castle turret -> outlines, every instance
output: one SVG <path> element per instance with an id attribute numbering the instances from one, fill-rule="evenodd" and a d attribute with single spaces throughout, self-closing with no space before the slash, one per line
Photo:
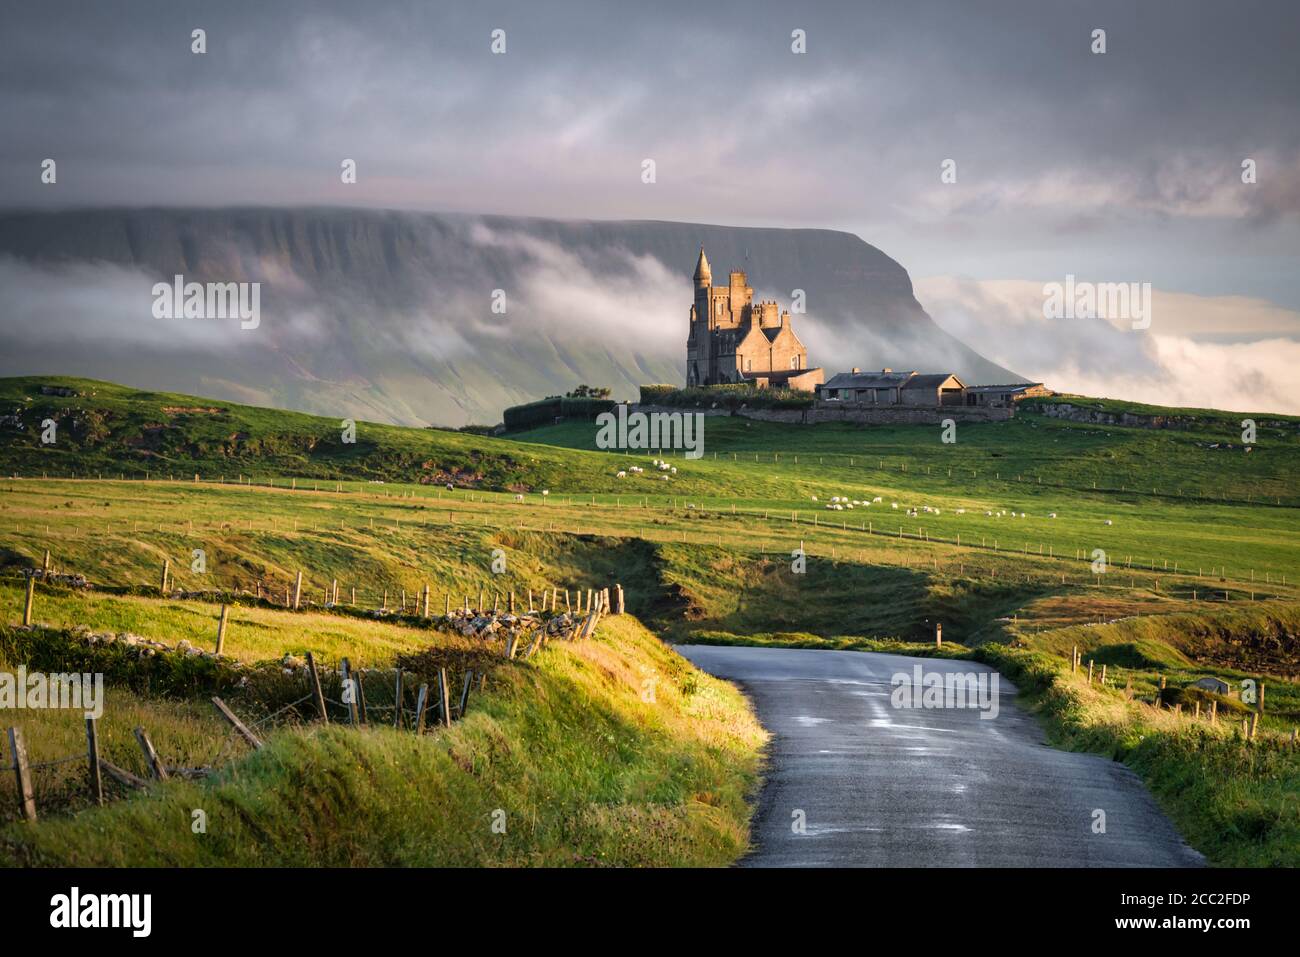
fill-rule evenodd
<path id="1" fill-rule="evenodd" d="M 697 289 L 709 286 L 712 282 L 711 269 L 702 243 L 694 274 L 694 278 Z"/>

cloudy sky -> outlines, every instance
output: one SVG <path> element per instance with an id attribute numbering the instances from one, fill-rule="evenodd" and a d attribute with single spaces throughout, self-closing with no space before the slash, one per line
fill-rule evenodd
<path id="1" fill-rule="evenodd" d="M 941 324 L 1001 364 L 1064 388 L 1180 403 L 1198 392 L 1188 377 L 1220 376 L 1228 407 L 1300 411 L 1300 271 L 1300 5 L 1289 0 L 1065 2 L 714 3 L 144 2 L 2 2 L 0 10 L 0 202 L 3 207 L 159 204 L 338 204 L 582 218 L 668 219 L 746 225 L 831 227 L 853 231 L 900 261 L 916 280 L 918 298 Z M 1088 336 L 1041 317 L 1043 285 L 1068 275 L 1087 282 L 1149 282 L 1154 290 L 1151 328 L 1107 330 L 1105 351 L 1131 349 L 1149 358 L 1141 374 L 1106 373 Z M 40 183 L 40 163 L 57 159 L 58 184 Z M 339 181 L 343 158 L 357 161 L 358 183 Z M 193 29 L 206 30 L 207 53 L 191 53 Z M 1091 52 L 1095 29 L 1105 29 L 1105 54 Z M 1246 159 L 1255 160 L 1257 183 L 1241 182 Z M 805 31 L 806 53 L 791 52 L 794 30 Z M 944 160 L 955 161 L 956 183 L 941 182 Z M 655 160 L 655 183 L 641 181 L 645 159 Z M 505 53 L 490 50 L 496 29 L 505 31 Z"/>

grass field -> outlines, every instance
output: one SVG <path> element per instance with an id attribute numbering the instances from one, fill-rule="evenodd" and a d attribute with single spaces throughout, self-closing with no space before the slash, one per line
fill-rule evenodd
<path id="1" fill-rule="evenodd" d="M 0 402 L 27 411 L 0 454 L 10 478 L 0 481 L 0 621 L 21 617 L 20 570 L 44 563 L 89 578 L 93 590 L 37 585 L 35 620 L 54 627 L 83 626 L 211 647 L 220 603 L 234 602 L 225 652 L 250 664 L 308 650 L 371 667 L 440 639 L 416 614 L 417 595 L 428 585 L 434 611 L 468 602 L 623 584 L 631 614 L 666 639 L 933 653 L 934 627 L 942 622 L 947 654 L 1029 655 L 1060 676 L 1075 646 L 1140 700 L 1152 698 L 1163 675 L 1171 708 L 1198 677 L 1264 681 L 1269 692 L 1256 746 L 1281 747 L 1300 719 L 1300 521 L 1298 420 L 1260 415 L 1258 443 L 1245 453 L 1231 415 L 1197 412 L 1170 429 L 1103 427 L 1024 412 L 1011 422 L 960 426 L 956 445 L 943 445 L 935 427 L 790 426 L 720 416 L 707 419 L 703 459 L 673 457 L 666 481 L 647 455 L 595 451 L 592 423 L 563 423 L 504 439 L 358 423 L 356 446 L 341 443 L 333 420 L 72 380 L 44 378 L 0 381 Z M 1188 715 L 1144 711 L 1127 697 L 1087 707 L 1042 707 L 1064 744 L 1112 751 L 1142 771 L 1182 827 L 1192 812 L 1172 794 L 1199 731 Z M 1275 826 L 1254 824 L 1256 857 L 1276 862 L 1294 836 L 1294 813 L 1276 794 L 1293 780 L 1300 752 L 1279 750 L 1268 776 L 1252 779 L 1234 761 L 1224 722 L 1222 764 L 1249 803 L 1276 813 Z M 280 746 L 285 763 L 316 760 L 328 740 L 298 735 Z M 40 416 L 63 422 L 55 447 L 41 447 L 31 428 Z M 276 609 L 301 570 L 305 610 Z M 1227 785 L 1208 800 L 1226 821 L 1234 793 Z M 179 594 L 157 594 L 164 560 Z M 864 503 L 843 511 L 825 509 L 833 495 Z M 364 745 L 382 765 L 386 746 L 378 735 Z M 39 393 L 52 383 L 82 394 L 63 398 Z M 1215 860 L 1241 859 L 1205 838 Z M 1231 695 L 1220 703 L 1228 717 L 1244 709 Z M 336 581 L 340 605 L 325 607 Z M 616 478 L 635 463 L 647 472 Z M 1043 702 L 1057 703 L 1045 678 Z"/>

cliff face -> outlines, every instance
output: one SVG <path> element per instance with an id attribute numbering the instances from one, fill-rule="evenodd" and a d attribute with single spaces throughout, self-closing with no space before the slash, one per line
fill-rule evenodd
<path id="1" fill-rule="evenodd" d="M 224 209 L 115 209 L 0 213 L 0 375 L 64 373 L 326 414 L 410 424 L 496 422 L 503 406 L 567 390 L 580 382 L 613 386 L 617 398 L 635 398 L 640 382 L 682 383 L 693 264 L 703 242 L 718 278 L 731 268 L 745 269 L 757 298 L 775 298 L 787 309 L 795 289 L 805 290 L 808 314 L 794 316 L 796 330 L 827 375 L 851 366 L 953 371 L 969 382 L 1017 379 L 941 331 L 918 304 L 904 268 L 854 235 L 835 231 L 739 228 L 684 223 L 564 221 L 344 209 Z M 154 318 L 152 285 L 179 275 L 192 282 L 261 282 L 261 317 L 257 329 L 240 330 L 238 321 Z"/>

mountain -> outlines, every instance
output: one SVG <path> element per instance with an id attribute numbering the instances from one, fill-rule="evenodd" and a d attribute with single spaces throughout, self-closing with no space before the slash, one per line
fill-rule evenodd
<path id="1" fill-rule="evenodd" d="M 787 309 L 797 288 L 805 292 L 807 315 L 795 315 L 795 328 L 827 376 L 851 366 L 953 371 L 971 383 L 1019 379 L 942 331 L 917 303 L 905 268 L 855 235 L 830 230 L 753 228 L 649 221 L 570 221 L 338 208 L 141 209 L 0 212 L 0 376 L 61 373 L 121 381 L 143 388 L 203 394 L 227 400 L 404 424 L 496 423 L 507 405 L 567 390 L 580 382 L 613 387 L 616 398 L 633 398 L 642 382 L 682 383 L 692 270 L 702 242 L 718 276 L 733 268 L 746 269 L 756 297 L 776 299 Z M 237 320 L 155 318 L 153 286 L 180 274 L 186 282 L 260 282 L 260 316 L 256 328 L 243 329 Z"/>

